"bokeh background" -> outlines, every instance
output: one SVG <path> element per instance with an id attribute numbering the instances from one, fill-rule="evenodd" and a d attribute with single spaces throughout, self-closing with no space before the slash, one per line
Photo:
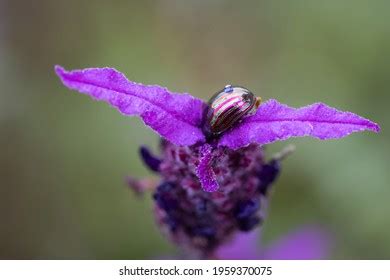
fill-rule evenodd
<path id="1" fill-rule="evenodd" d="M 321 142 L 314 139 L 294 139 L 266 147 L 270 154 L 290 143 L 296 144 L 297 152 L 285 161 L 283 173 L 275 187 L 268 218 L 263 227 L 265 244 L 303 225 L 320 224 L 334 235 L 334 245 L 330 259 L 377 259 L 390 258 L 390 210 L 389 129 L 390 2 L 385 0 L 273 1 L 196 0 L 106 1 L 0 0 L 0 258 L 35 259 L 141 259 L 173 254 L 176 249 L 162 237 L 153 222 L 151 198 L 138 199 L 125 187 L 124 178 L 127 174 L 143 177 L 152 175 L 142 165 L 137 155 L 137 148 L 141 143 L 157 148 L 158 137 L 135 118 L 126 118 L 108 106 L 65 89 L 54 74 L 53 66 L 58 63 L 69 69 L 105 66 L 114 67 L 126 74 L 129 79 L 147 84 L 160 84 L 178 92 L 188 92 L 205 99 L 227 83 L 244 85 L 265 99 L 275 98 L 294 107 L 321 101 L 344 110 L 352 111 L 378 122 L 382 127 L 381 134 L 361 133 L 336 141 Z"/>

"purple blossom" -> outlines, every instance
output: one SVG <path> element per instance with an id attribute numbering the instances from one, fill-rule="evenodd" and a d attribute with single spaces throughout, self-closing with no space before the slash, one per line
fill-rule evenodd
<path id="1" fill-rule="evenodd" d="M 159 171 L 162 181 L 157 187 L 153 197 L 156 203 L 155 212 L 156 219 L 160 227 L 168 237 L 186 251 L 188 255 L 194 258 L 211 258 L 216 249 L 231 238 L 238 230 L 247 232 L 261 224 L 264 219 L 267 202 L 265 194 L 278 173 L 279 166 L 272 162 L 268 163 L 264 161 L 263 152 L 261 148 L 253 144 L 238 150 L 233 150 L 225 148 L 219 148 L 206 152 L 210 157 L 219 158 L 213 164 L 214 175 L 222 187 L 216 192 L 204 192 L 196 175 L 204 155 L 204 146 L 195 145 L 190 147 L 182 146 L 177 146 L 167 141 L 162 141 L 161 148 L 161 162 Z M 137 190 L 137 185 L 130 185 Z M 269 173 L 277 174 L 269 177 Z M 269 172 L 261 172 L 267 169 Z"/>
<path id="2" fill-rule="evenodd" d="M 219 248 L 216 252 L 216 258 L 221 259 L 249 260 L 258 259 L 281 260 L 300 260 L 323 259 L 328 257 L 331 246 L 331 236 L 323 229 L 317 226 L 305 226 L 288 233 L 279 239 L 273 242 L 268 246 L 261 246 L 259 243 L 260 230 L 256 230 L 246 233 L 239 233 L 229 242 Z"/>
<path id="3" fill-rule="evenodd" d="M 370 130 L 376 132 L 380 130 L 378 125 L 353 113 L 339 111 L 324 104 L 318 103 L 297 109 L 281 104 L 275 100 L 270 100 L 260 106 L 253 115 L 245 117 L 238 123 L 219 135 L 211 137 L 204 134 L 204 118 L 208 105 L 203 101 L 188 94 L 171 93 L 165 88 L 158 86 L 147 86 L 129 81 L 122 73 L 110 68 L 93 68 L 81 70 L 67 71 L 57 65 L 55 71 L 66 87 L 88 95 L 97 100 L 105 101 L 125 115 L 136 115 L 162 137 L 159 156 L 155 156 L 145 147 L 141 147 L 140 154 L 143 161 L 152 171 L 159 173 L 161 180 L 157 187 L 147 182 L 129 177 L 129 184 L 138 194 L 147 189 L 154 189 L 155 215 L 161 230 L 190 256 L 198 258 L 212 258 L 239 232 L 250 232 L 264 221 L 270 187 L 279 174 L 281 161 L 291 150 L 286 150 L 265 162 L 262 145 L 294 137 L 311 136 L 322 140 L 343 137 L 357 131 Z M 273 249 L 272 253 L 262 254 L 266 258 L 274 258 L 284 250 Z M 298 252 L 294 244 L 286 241 L 282 247 Z M 309 234 L 304 238 L 305 242 L 316 239 Z"/>
<path id="4" fill-rule="evenodd" d="M 55 66 L 56 73 L 67 87 L 89 95 L 93 98 L 107 102 L 125 115 L 139 115 L 143 121 L 165 139 L 178 146 L 205 145 L 197 173 L 198 177 L 206 191 L 215 191 L 219 187 L 210 163 L 212 159 L 209 154 L 216 146 L 237 149 L 248 146 L 251 142 L 261 145 L 287 139 L 291 137 L 308 136 L 324 139 L 340 138 L 358 131 L 368 130 L 379 132 L 380 128 L 377 124 L 350 112 L 342 112 L 321 103 L 317 103 L 306 107 L 295 109 L 282 104 L 275 100 L 271 100 L 260 106 L 255 115 L 246 118 L 241 123 L 223 135 L 217 142 L 211 143 L 205 143 L 205 136 L 202 131 L 202 120 L 206 104 L 202 101 L 188 94 L 171 93 L 165 88 L 158 86 L 147 86 L 129 81 L 123 74 L 111 68 L 93 68 L 68 72 L 59 66 Z"/>

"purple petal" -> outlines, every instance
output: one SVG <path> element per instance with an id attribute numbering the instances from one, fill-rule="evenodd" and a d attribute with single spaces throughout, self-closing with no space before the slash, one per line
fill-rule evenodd
<path id="1" fill-rule="evenodd" d="M 219 248 L 216 254 L 218 259 L 233 260 L 253 260 L 262 259 L 262 255 L 261 255 L 259 247 L 257 246 L 260 235 L 260 230 L 256 229 L 249 232 L 243 233 L 238 233 L 231 241 L 231 242 L 224 245 Z"/>
<path id="2" fill-rule="evenodd" d="M 177 94 L 169 92 L 166 88 L 158 86 L 150 86 L 132 82 L 128 80 L 123 74 L 111 68 L 93 68 L 81 70 L 67 71 L 56 65 L 55 70 L 57 74 L 61 79 L 64 85 L 71 89 L 90 95 L 93 99 L 105 101 L 116 108 L 124 115 L 137 115 L 141 117 L 144 122 L 163 137 L 175 144 L 181 146 L 190 145 L 200 142 L 204 142 L 205 138 L 201 129 L 202 116 L 205 104 L 202 100 L 195 98 L 188 94 Z"/>
<path id="3" fill-rule="evenodd" d="M 287 235 L 274 243 L 264 254 L 264 259 L 283 260 L 299 260 L 322 259 L 327 257 L 330 249 L 330 236 L 324 231 L 317 227 L 311 226 L 298 230 Z"/>
<path id="4" fill-rule="evenodd" d="M 225 146 L 234 149 L 249 145 L 251 143 L 266 144 L 276 141 L 285 140 L 291 137 L 311 136 L 322 140 L 326 139 L 339 138 L 346 136 L 354 132 L 369 130 L 376 132 L 380 132 L 380 127 L 374 123 L 353 113 L 339 111 L 322 103 L 318 103 L 297 109 L 289 107 L 274 100 L 270 100 L 260 106 L 255 115 L 248 117 L 242 121 L 240 125 L 223 135 L 219 143 L 220 146 Z"/>
<path id="5" fill-rule="evenodd" d="M 218 183 L 216 179 L 216 176 L 212 168 L 213 155 L 212 154 L 213 149 L 212 148 L 209 144 L 204 144 L 200 149 L 201 156 L 199 164 L 196 171 L 198 177 L 201 183 L 203 189 L 207 192 L 212 192 L 216 191 L 219 187 Z"/>

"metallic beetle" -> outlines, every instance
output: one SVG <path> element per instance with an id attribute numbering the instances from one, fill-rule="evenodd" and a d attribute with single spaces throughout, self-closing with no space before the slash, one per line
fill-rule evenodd
<path id="1" fill-rule="evenodd" d="M 208 107 L 205 113 L 205 117 L 204 130 L 208 136 L 216 136 L 232 127 L 246 116 L 254 114 L 261 103 L 261 98 L 253 96 L 255 95 L 247 89 L 243 87 L 238 86 L 226 85 L 224 89 L 218 92 L 211 97 L 208 103 Z"/>

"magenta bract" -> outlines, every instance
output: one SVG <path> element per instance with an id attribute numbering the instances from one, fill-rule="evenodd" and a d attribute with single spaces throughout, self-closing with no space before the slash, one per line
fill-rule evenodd
<path id="1" fill-rule="evenodd" d="M 262 145 L 294 137 L 310 136 L 323 140 L 343 137 L 355 132 L 370 130 L 379 133 L 380 127 L 376 124 L 351 112 L 343 112 L 321 103 L 315 104 L 297 109 L 286 106 L 275 100 L 270 100 L 259 107 L 255 115 L 244 118 L 241 123 L 222 134 L 219 139 L 212 139 L 212 143 L 205 143 L 209 140 L 203 133 L 203 123 L 204 113 L 207 106 L 203 101 L 188 94 L 179 94 L 170 92 L 166 88 L 159 86 L 144 85 L 129 81 L 123 74 L 112 68 L 92 68 L 81 70 L 67 71 L 56 65 L 55 71 L 65 85 L 69 88 L 86 94 L 97 100 L 105 101 L 119 110 L 123 115 L 138 116 L 160 136 L 178 146 L 205 145 L 202 149 L 203 155 L 199 163 L 197 175 L 205 191 L 215 192 L 219 187 L 213 168 L 212 150 L 217 146 L 238 149 L 254 143 Z"/>

